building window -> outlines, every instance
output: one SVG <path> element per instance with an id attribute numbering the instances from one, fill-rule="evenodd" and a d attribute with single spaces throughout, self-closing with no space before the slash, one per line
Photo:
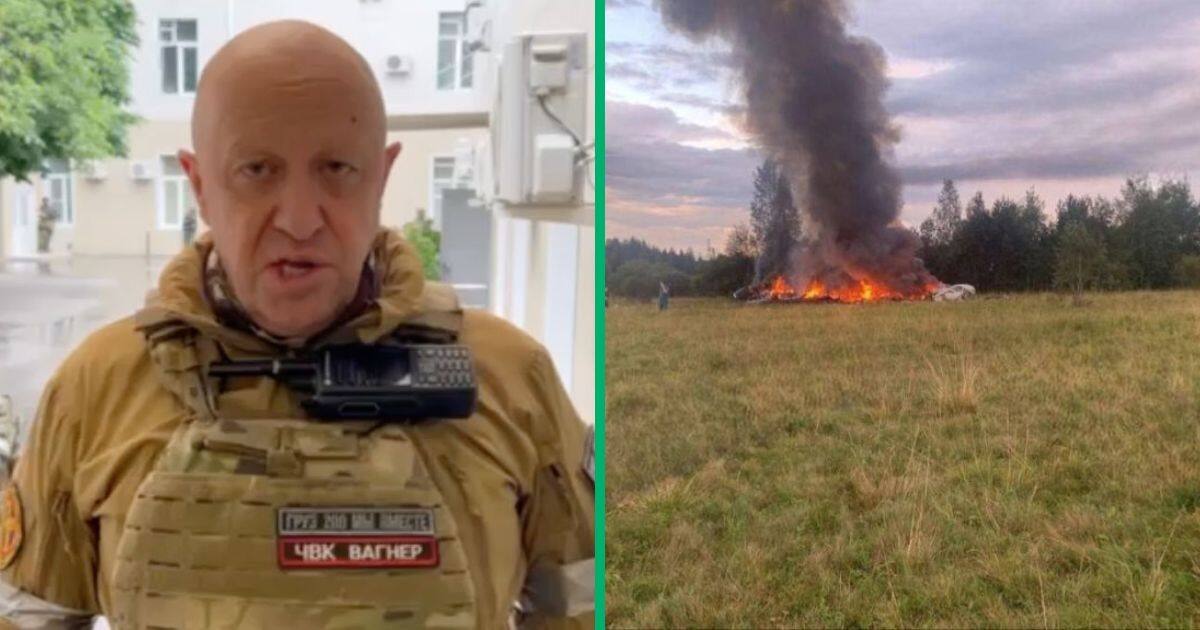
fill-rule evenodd
<path id="1" fill-rule="evenodd" d="M 164 93 L 195 93 L 198 73 L 197 42 L 197 21 L 193 19 L 160 19 L 159 37 L 161 46 L 162 85 Z"/>
<path id="2" fill-rule="evenodd" d="M 432 209 L 431 217 L 434 222 L 436 228 L 440 229 L 442 220 L 442 191 L 454 187 L 454 177 L 455 158 L 451 156 L 433 157 L 430 205 Z"/>
<path id="3" fill-rule="evenodd" d="M 467 50 L 464 16 L 463 12 L 439 13 L 438 37 L 437 88 L 443 90 L 471 88 L 473 79 L 473 65 L 472 56 Z"/>
<path id="4" fill-rule="evenodd" d="M 73 226 L 74 220 L 73 193 L 73 178 L 68 163 L 64 160 L 51 160 L 47 162 L 46 195 L 49 199 L 51 207 L 58 215 L 57 224 L 64 226 Z"/>
<path id="5" fill-rule="evenodd" d="M 181 229 L 183 218 L 188 210 L 196 207 L 188 179 L 184 173 L 177 158 L 173 155 L 163 155 L 160 159 L 161 172 L 158 211 L 158 229 Z"/>

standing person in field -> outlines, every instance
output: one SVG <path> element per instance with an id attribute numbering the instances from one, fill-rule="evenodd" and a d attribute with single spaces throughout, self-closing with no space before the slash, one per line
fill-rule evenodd
<path id="1" fill-rule="evenodd" d="M 665 282 L 660 281 L 658 300 L 658 307 L 660 311 L 668 309 L 669 295 L 669 289 Z"/>
<path id="2" fill-rule="evenodd" d="M 425 282 L 420 256 L 397 232 L 380 226 L 381 197 L 400 143 L 387 144 L 384 102 L 370 66 L 349 44 L 325 29 L 301 21 L 261 24 L 236 36 L 214 54 L 200 77 L 192 117 L 192 151 L 177 152 L 209 232 L 170 261 L 144 309 L 95 332 L 65 360 L 46 387 L 27 442 L 0 500 L 0 627 L 89 627 L 94 616 L 105 615 L 114 628 L 503 628 L 510 625 L 592 628 L 593 494 L 585 431 L 544 348 L 525 333 L 486 312 L 461 309 L 451 287 Z M 470 417 L 409 422 L 403 416 L 356 419 L 350 412 L 322 422 L 310 417 L 304 391 L 258 375 L 213 376 L 212 365 L 234 359 L 270 366 L 335 347 L 354 350 L 353 377 L 375 361 L 411 380 L 413 373 L 389 356 L 416 344 L 424 384 L 439 392 L 464 381 L 475 388 Z"/>

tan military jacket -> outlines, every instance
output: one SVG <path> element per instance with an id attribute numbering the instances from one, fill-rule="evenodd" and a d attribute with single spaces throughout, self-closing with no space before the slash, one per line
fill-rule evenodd
<path id="1" fill-rule="evenodd" d="M 479 389 L 479 412 L 467 421 L 444 421 L 417 430 L 429 453 L 428 469 L 437 486 L 458 484 L 443 495 L 459 526 L 477 601 L 480 627 L 503 627 L 531 570 L 593 557 L 593 500 L 589 481 L 583 472 L 584 428 L 558 379 L 546 350 L 519 329 L 485 312 L 465 311 L 458 342 L 471 347 Z M 110 613 L 116 548 L 132 498 L 174 431 L 188 416 L 187 406 L 165 388 L 132 317 L 95 331 L 66 359 L 45 389 L 28 444 L 23 447 L 13 478 L 23 512 L 22 540 L 15 557 L 2 576 L 5 581 L 48 602 L 97 614 Z M 343 325 L 334 335 L 374 342 L 417 314 L 424 284 L 420 262 L 409 245 L 393 232 L 381 231 L 375 245 L 384 290 L 370 311 Z M 211 332 L 235 358 L 275 356 L 280 350 L 251 334 L 219 327 L 202 295 L 202 263 L 209 244 L 204 240 L 177 256 L 161 274 L 157 304 Z M 269 378 L 256 379 L 230 399 L 254 412 L 275 416 L 302 414 L 294 393 Z M 591 613 L 571 620 L 569 625 L 592 627 Z"/>

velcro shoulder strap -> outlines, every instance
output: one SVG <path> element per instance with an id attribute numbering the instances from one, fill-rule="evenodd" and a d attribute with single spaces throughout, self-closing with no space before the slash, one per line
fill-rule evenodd
<path id="1" fill-rule="evenodd" d="M 457 340 L 462 327 L 463 313 L 458 296 L 453 287 L 445 283 L 427 282 L 422 292 L 420 307 L 415 315 L 409 318 L 395 330 L 394 336 L 403 339 L 414 339 L 440 343 L 451 343 Z"/>
<path id="2" fill-rule="evenodd" d="M 212 360 L 211 355 L 215 349 L 210 340 L 201 338 L 196 329 L 188 323 L 179 319 L 166 309 L 155 306 L 147 306 L 136 313 L 135 318 L 136 326 L 146 338 L 151 358 L 156 365 L 160 383 L 174 394 L 200 418 L 211 419 L 215 417 L 215 402 L 204 374 L 205 359 Z"/>

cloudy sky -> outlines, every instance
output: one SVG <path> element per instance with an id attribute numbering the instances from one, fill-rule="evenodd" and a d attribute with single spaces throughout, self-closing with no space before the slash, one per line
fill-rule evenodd
<path id="1" fill-rule="evenodd" d="M 903 131 L 894 158 L 905 185 L 902 220 L 915 227 L 929 214 L 943 179 L 954 178 L 964 199 L 979 189 L 990 202 L 999 196 L 1021 197 L 1031 186 L 1052 206 L 1068 193 L 1116 196 L 1125 177 L 1134 173 L 1200 179 L 1200 0 L 849 0 L 853 10 L 850 32 L 876 40 L 887 54 L 892 85 L 885 104 Z M 739 91 L 721 42 L 697 44 L 666 30 L 651 0 L 606 0 L 606 128 L 607 236 L 637 236 L 663 246 L 721 249 L 730 226 L 747 218 L 753 169 L 762 158 L 739 123 Z"/>

